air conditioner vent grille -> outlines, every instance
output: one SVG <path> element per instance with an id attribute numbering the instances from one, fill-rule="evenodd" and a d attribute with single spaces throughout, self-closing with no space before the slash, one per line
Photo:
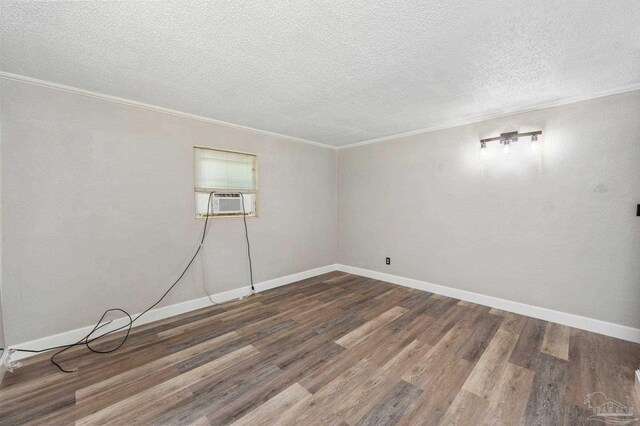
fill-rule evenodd
<path id="1" fill-rule="evenodd" d="M 241 201 L 239 197 L 237 198 L 219 198 L 219 209 L 220 213 L 231 212 L 238 212 L 242 210 Z"/>

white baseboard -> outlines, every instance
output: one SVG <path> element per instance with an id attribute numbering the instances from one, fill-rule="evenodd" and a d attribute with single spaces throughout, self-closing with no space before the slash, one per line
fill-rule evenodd
<path id="1" fill-rule="evenodd" d="M 626 326 L 557 311 L 467 291 L 385 273 L 339 264 L 334 264 L 254 284 L 256 291 L 260 292 L 337 270 L 367 277 L 475 303 L 515 313 L 561 324 L 634 342 L 640 343 L 640 330 Z M 151 310 L 137 322 L 135 327 L 206 307 L 212 305 L 208 297 L 204 297 Z M 93 325 L 9 346 L 9 349 L 16 347 L 28 349 L 37 349 L 68 344 L 79 340 L 92 330 Z M 246 296 L 251 292 L 245 287 L 211 295 L 212 299 L 220 303 Z M 126 320 L 120 318 L 101 330 L 107 331 L 126 324 Z M 12 355 L 13 361 L 35 355 L 31 353 L 17 352 Z M 3 353 L 1 361 L 8 354 L 8 349 Z M 0 381 L 2 375 L 4 371 L 0 371 Z"/>
<path id="2" fill-rule="evenodd" d="M 479 304 L 523 315 L 569 326 L 633 342 L 640 343 L 640 329 L 581 316 L 562 312 L 522 303 L 462 290 L 395 275 L 339 264 L 336 268 L 341 271 L 425 291 Z"/>
<path id="3" fill-rule="evenodd" d="M 309 278 L 338 270 L 338 264 L 333 264 L 322 267 L 304 271 L 299 273 L 277 278 L 259 283 L 254 285 L 256 291 L 263 291 L 267 290 L 288 284 Z"/>
<path id="4" fill-rule="evenodd" d="M 148 312 L 135 323 L 135 327 L 206 307 L 212 305 L 209 296 L 154 309 Z M 73 330 L 9 346 L 9 348 L 38 349 L 70 344 L 83 338 L 92 330 L 93 325 Z M 260 292 L 333 271 L 338 269 L 337 265 L 333 264 L 262 282 L 254 285 L 256 292 Z M 250 291 L 249 287 L 244 287 L 211 295 L 211 299 L 218 303 L 229 301 L 249 295 Z M 127 319 L 119 318 L 100 330 L 105 332 L 127 324 Z M 12 356 L 12 360 L 24 359 L 36 354 L 25 352 L 15 352 Z M 4 351 L 3 356 L 9 351 Z"/>

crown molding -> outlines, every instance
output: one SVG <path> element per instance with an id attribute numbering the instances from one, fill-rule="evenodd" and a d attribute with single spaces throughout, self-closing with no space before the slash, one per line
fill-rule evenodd
<path id="1" fill-rule="evenodd" d="M 163 113 L 254 133 L 280 138 L 333 150 L 339 150 L 390 141 L 406 137 L 448 129 L 489 120 L 511 116 L 543 109 L 566 105 L 633 91 L 640 90 L 640 83 L 591 94 L 566 98 L 534 105 L 527 107 L 500 111 L 489 114 L 478 115 L 459 120 L 450 121 L 440 125 L 415 130 L 338 146 L 334 146 L 288 135 L 268 131 L 223 121 L 211 118 L 123 98 L 100 93 L 11 73 L 0 71 L 0 78 L 49 88 L 72 93 L 134 107 Z"/>
<path id="2" fill-rule="evenodd" d="M 640 90 L 640 83 L 635 84 L 593 94 L 566 98 L 562 99 L 538 104 L 528 107 L 501 111 L 489 114 L 480 115 L 458 120 L 448 122 L 444 124 L 435 126 L 387 136 L 344 145 L 337 147 L 338 150 L 346 149 L 366 145 L 390 141 L 401 138 L 411 136 L 443 130 L 494 119 L 512 116 L 524 113 L 581 102 L 604 97 Z"/>
<path id="3" fill-rule="evenodd" d="M 0 78 L 44 87 L 116 103 L 132 107 L 139 108 L 204 122 L 259 134 L 280 138 L 333 150 L 337 149 L 336 147 L 318 142 L 273 132 L 236 124 L 198 115 L 150 104 L 119 97 L 86 90 L 74 87 L 11 73 L 0 71 Z"/>

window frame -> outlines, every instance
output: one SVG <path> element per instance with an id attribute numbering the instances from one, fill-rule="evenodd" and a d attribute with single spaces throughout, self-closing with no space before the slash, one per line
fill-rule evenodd
<path id="1" fill-rule="evenodd" d="M 249 190 L 245 189 L 225 188 L 200 188 L 196 187 L 196 166 L 194 160 L 193 167 L 194 184 L 193 187 L 194 191 L 195 213 L 196 219 L 201 219 L 232 218 L 241 218 L 244 216 L 247 218 L 259 218 L 259 157 L 257 153 L 226 149 L 200 145 L 192 145 L 192 154 L 195 154 L 195 149 L 203 149 L 229 153 L 254 156 L 254 167 L 255 189 Z M 236 193 L 240 192 L 246 194 L 254 194 L 255 200 L 255 209 L 253 213 L 244 215 L 240 214 L 225 214 L 213 215 L 199 214 L 198 209 L 198 203 L 197 198 L 198 194 L 208 194 L 213 191 L 223 193 Z"/>

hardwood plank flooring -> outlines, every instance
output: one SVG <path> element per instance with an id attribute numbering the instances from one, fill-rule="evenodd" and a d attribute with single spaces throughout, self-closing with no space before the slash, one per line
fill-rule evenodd
<path id="1" fill-rule="evenodd" d="M 0 424 L 78 424 L 256 425 L 417 425 L 482 424 L 501 425 L 528 424 L 583 425 L 594 412 L 584 401 L 597 391 L 640 413 L 640 403 L 634 389 L 634 370 L 640 366 L 640 345 L 495 309 L 345 273 L 333 272 L 261 293 L 246 299 L 217 305 L 132 329 L 130 339 L 117 352 L 100 355 L 76 347 L 59 358 L 65 367 L 79 370 L 65 375 L 49 363 L 47 353 L 26 359 L 23 367 L 6 374 L 0 389 Z M 103 349 L 118 343 L 115 334 L 99 344 Z"/>

